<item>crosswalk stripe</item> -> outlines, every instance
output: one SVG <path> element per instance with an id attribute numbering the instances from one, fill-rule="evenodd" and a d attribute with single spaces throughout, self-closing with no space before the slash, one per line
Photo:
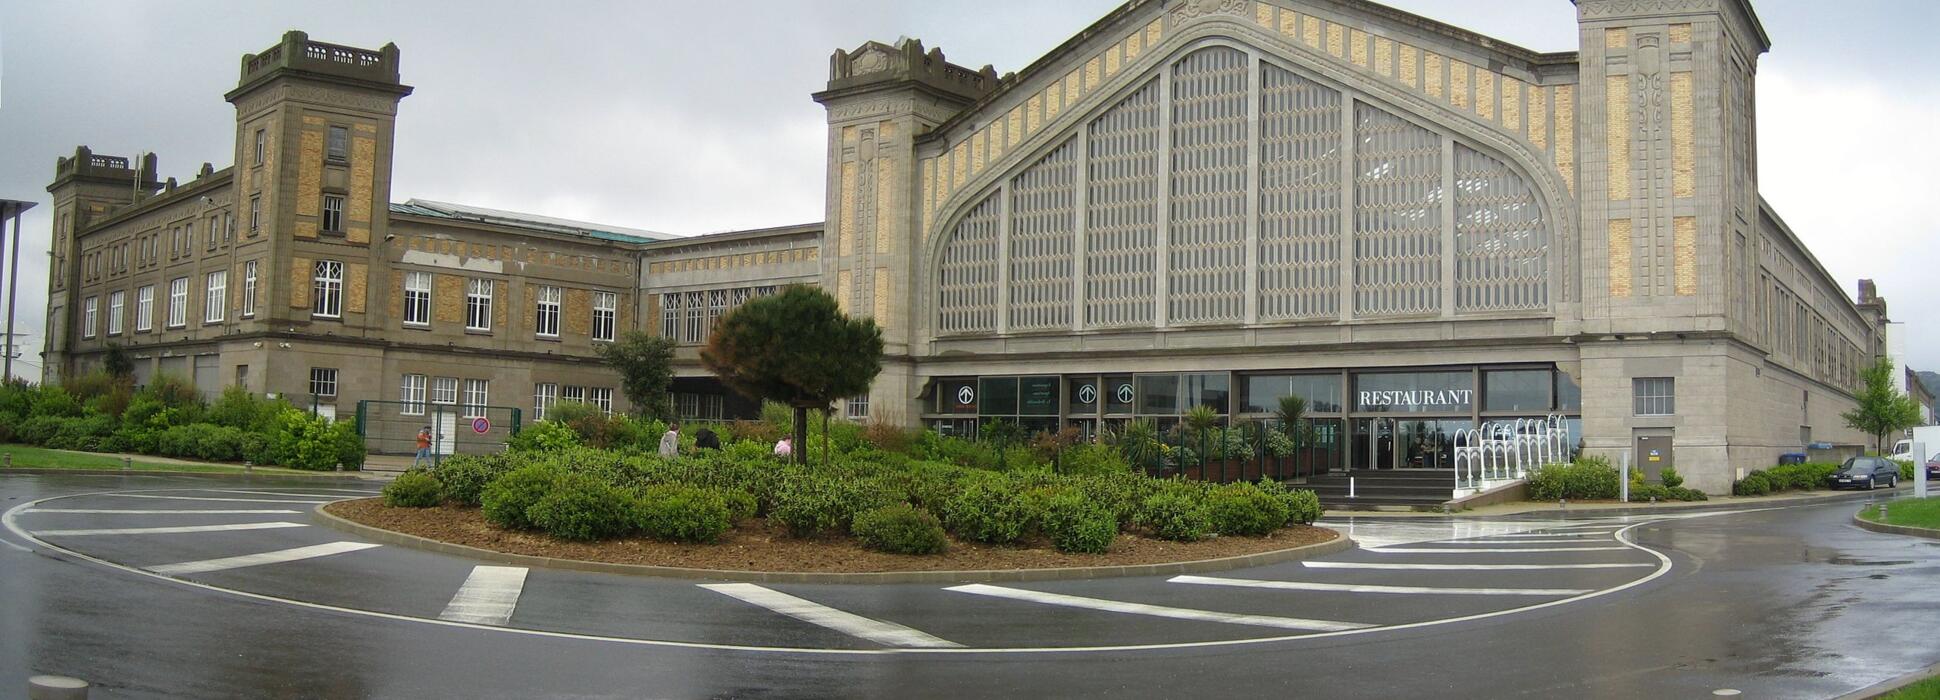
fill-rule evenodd
<path id="1" fill-rule="evenodd" d="M 326 499 L 341 499 L 346 497 L 342 494 L 326 493 L 302 493 L 230 489 L 195 489 L 201 491 L 216 493 L 226 493 L 256 495 L 283 496 Z"/>
<path id="2" fill-rule="evenodd" d="M 159 574 L 174 576 L 218 571 L 269 564 L 289 562 L 357 551 L 382 546 L 374 543 L 341 541 L 330 543 L 238 556 L 146 567 L 148 571 Z"/>
<path id="3" fill-rule="evenodd" d="M 327 502 L 323 500 L 292 500 L 241 498 L 177 496 L 145 494 L 117 493 L 99 493 L 86 495 L 131 498 L 225 502 L 283 503 L 317 504 Z"/>
<path id="4" fill-rule="evenodd" d="M 518 602 L 528 571 L 526 567 L 487 566 L 476 566 L 440 615 L 442 620 L 502 626 L 509 622 Z"/>
<path id="5" fill-rule="evenodd" d="M 184 509 L 51 509 L 34 508 L 20 511 L 24 513 L 77 514 L 119 514 L 138 515 L 189 514 L 197 515 L 296 514 L 302 511 L 283 509 L 218 509 L 206 510 Z"/>
<path id="6" fill-rule="evenodd" d="M 1658 564 L 1642 563 L 1596 563 L 1574 564 L 1418 564 L 1318 561 L 1302 561 L 1304 566 L 1311 568 L 1390 570 L 1528 570 L 1573 569 L 1635 568 L 1653 568 Z"/>
<path id="7" fill-rule="evenodd" d="M 1482 553 L 1537 553 L 1629 550 L 1626 546 L 1592 546 L 1590 547 L 1550 547 L 1504 548 L 1475 547 L 1461 548 L 1406 548 L 1400 547 L 1368 548 L 1364 551 L 1383 553 L 1404 554 L 1459 554 Z"/>
<path id="8" fill-rule="evenodd" d="M 1288 590 L 1394 594 L 1506 595 L 1557 596 L 1575 595 L 1590 592 L 1590 589 L 1492 588 L 1439 587 L 1350 584 L 1241 579 L 1180 575 L 1167 581 L 1173 583 L 1228 586 Z"/>
<path id="9" fill-rule="evenodd" d="M 291 528 L 308 526 L 301 523 L 285 522 L 262 522 L 213 525 L 133 528 L 48 530 L 39 530 L 32 533 L 41 537 L 55 537 L 114 535 L 178 534 L 211 532 Z"/>
<path id="10" fill-rule="evenodd" d="M 1369 624 L 1229 613 L 1125 602 L 979 584 L 969 584 L 946 588 L 951 591 L 1060 606 L 1102 611 L 1145 615 L 1175 619 L 1227 623 L 1315 631 L 1340 631 L 1373 627 Z"/>
<path id="11" fill-rule="evenodd" d="M 722 584 L 700 584 L 699 586 L 799 620 L 879 643 L 893 646 L 934 648 L 963 646 L 899 624 L 860 616 L 757 585 L 744 583 L 726 583 Z"/>

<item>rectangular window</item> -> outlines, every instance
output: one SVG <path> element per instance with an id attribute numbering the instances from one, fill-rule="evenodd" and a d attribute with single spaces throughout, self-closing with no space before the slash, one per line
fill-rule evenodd
<path id="1" fill-rule="evenodd" d="M 253 318 L 255 314 L 257 283 L 257 261 L 245 261 L 241 305 L 241 317 L 246 318 Z"/>
<path id="2" fill-rule="evenodd" d="M 452 405 L 457 404 L 458 386 L 458 379 L 450 377 L 434 377 L 431 384 L 430 395 L 431 404 Z"/>
<path id="3" fill-rule="evenodd" d="M 109 294 L 107 326 L 107 335 L 114 336 L 122 333 L 123 329 L 125 306 L 125 291 L 116 291 Z"/>
<path id="4" fill-rule="evenodd" d="M 709 303 L 706 320 L 706 327 L 703 337 L 703 341 L 722 316 L 725 314 L 727 309 L 727 292 L 723 290 L 709 291 Z"/>
<path id="5" fill-rule="evenodd" d="M 420 374 L 402 374 L 400 389 L 401 415 L 424 415 L 426 411 L 425 400 L 426 402 L 427 376 Z"/>
<path id="6" fill-rule="evenodd" d="M 226 270 L 207 273 L 205 289 L 205 316 L 204 323 L 219 323 L 225 320 L 226 300 Z"/>
<path id="7" fill-rule="evenodd" d="M 260 231 L 261 217 L 261 200 L 260 196 L 252 196 L 250 203 L 249 230 L 251 235 L 254 235 Z"/>
<path id="8" fill-rule="evenodd" d="M 337 386 L 338 378 L 336 368 L 310 368 L 310 393 L 316 396 L 327 397 L 335 397 L 337 393 Z"/>
<path id="9" fill-rule="evenodd" d="M 867 394 L 850 397 L 845 403 L 845 417 L 851 420 L 867 420 L 869 413 L 869 398 Z"/>
<path id="10" fill-rule="evenodd" d="M 487 331 L 491 330 L 493 294 L 493 282 L 488 279 L 474 279 L 468 279 L 466 306 L 467 310 L 467 330 L 480 331 Z"/>
<path id="11" fill-rule="evenodd" d="M 549 286 L 537 286 L 535 302 L 536 312 L 534 329 L 537 336 L 558 338 L 559 332 L 561 290 L 557 287 Z"/>
<path id="12" fill-rule="evenodd" d="M 585 387 L 581 386 L 564 386 L 561 391 L 560 400 L 566 402 L 581 403 L 585 403 Z"/>
<path id="13" fill-rule="evenodd" d="M 324 232 L 342 232 L 342 218 L 344 203 L 344 198 L 339 195 L 324 195 L 322 206 L 322 220 L 321 227 Z"/>
<path id="14" fill-rule="evenodd" d="M 587 398 L 586 402 L 609 414 L 613 412 L 613 389 L 609 388 L 587 387 L 586 392 Z"/>
<path id="15" fill-rule="evenodd" d="M 484 416 L 489 397 L 489 380 L 475 379 L 465 379 L 464 384 L 464 401 L 460 411 L 463 418 L 475 418 Z"/>
<path id="16" fill-rule="evenodd" d="M 609 292 L 596 292 L 593 295 L 591 326 L 592 339 L 596 341 L 613 341 L 615 337 L 617 302 L 617 294 Z"/>
<path id="17" fill-rule="evenodd" d="M 534 403 L 535 411 L 534 420 L 541 420 L 545 419 L 548 409 L 555 405 L 558 398 L 558 384 L 554 383 L 535 383 Z"/>
<path id="18" fill-rule="evenodd" d="M 219 218 L 212 216 L 209 221 L 205 229 L 206 250 L 213 251 L 217 248 L 218 243 L 218 239 L 220 235 Z"/>
<path id="19" fill-rule="evenodd" d="M 343 273 L 343 265 L 340 261 L 320 260 L 315 263 L 313 270 L 312 313 L 314 317 L 329 318 L 340 318 L 342 309 Z"/>
<path id="20" fill-rule="evenodd" d="M 681 342 L 692 344 L 697 344 L 705 341 L 706 335 L 705 319 L 706 307 L 706 292 L 688 292 L 685 296 L 684 305 L 684 321 Z"/>
<path id="21" fill-rule="evenodd" d="M 266 129 L 257 129 L 255 133 L 253 152 L 253 165 L 261 165 L 265 162 L 266 146 Z"/>
<path id="22" fill-rule="evenodd" d="M 430 302 L 432 282 L 431 272 L 407 272 L 404 277 L 403 322 L 408 325 L 428 325 L 430 321 Z"/>
<path id="23" fill-rule="evenodd" d="M 188 278 L 182 277 L 171 281 L 169 291 L 170 297 L 167 312 L 167 328 L 179 328 L 185 326 L 186 318 L 188 291 Z"/>
<path id="24" fill-rule="evenodd" d="M 232 213 L 226 212 L 223 215 L 223 223 L 222 242 L 227 243 L 232 240 L 234 231 L 234 217 Z"/>
<path id="25" fill-rule="evenodd" d="M 139 332 L 148 332 L 152 329 L 155 288 L 151 285 L 139 287 L 137 291 L 135 330 Z"/>
<path id="26" fill-rule="evenodd" d="M 96 336 L 98 309 L 98 297 L 88 297 L 84 300 L 83 315 L 83 338 L 92 338 Z"/>
<path id="27" fill-rule="evenodd" d="M 340 126 L 330 126 L 328 130 L 327 147 L 327 157 L 334 161 L 348 161 L 348 128 Z"/>
<path id="28" fill-rule="evenodd" d="M 680 294 L 669 293 L 660 295 L 662 302 L 661 327 L 661 337 L 677 341 L 680 315 Z"/>
<path id="29" fill-rule="evenodd" d="M 1675 415 L 1674 378 L 1633 378 L 1633 411 L 1635 415 L 1642 416 Z"/>

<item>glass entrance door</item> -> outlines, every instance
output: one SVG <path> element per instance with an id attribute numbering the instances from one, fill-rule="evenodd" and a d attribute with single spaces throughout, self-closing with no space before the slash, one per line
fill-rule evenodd
<path id="1" fill-rule="evenodd" d="M 1352 463 L 1349 469 L 1391 469 L 1396 467 L 1396 427 L 1394 419 L 1384 418 L 1362 418 L 1353 420 Z"/>

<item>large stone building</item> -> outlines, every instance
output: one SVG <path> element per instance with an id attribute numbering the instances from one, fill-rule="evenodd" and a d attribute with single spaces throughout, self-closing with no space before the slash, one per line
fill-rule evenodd
<path id="1" fill-rule="evenodd" d="M 745 413 L 694 361 L 714 319 L 741 301 L 787 283 L 817 283 L 884 328 L 889 358 L 872 392 L 844 403 L 848 416 L 965 431 L 993 418 L 1091 429 L 1140 416 L 1169 422 L 1198 404 L 1235 417 L 1264 415 L 1288 392 L 1308 397 L 1332 467 L 1442 467 L 1455 431 L 1502 418 L 1560 414 L 1590 452 L 1633 451 L 1648 472 L 1675 463 L 1693 485 L 1712 491 L 1808 441 L 1861 442 L 1841 421 L 1862 366 L 1883 351 L 1884 302 L 1851 300 L 1757 192 L 1753 73 L 1769 41 L 1746 0 L 1578 0 L 1579 51 L 1544 54 L 1361 0 L 1132 0 L 1013 75 L 966 68 L 913 40 L 835 51 L 819 101 L 828 112 L 827 223 L 685 238 L 433 202 L 390 203 L 391 119 L 402 96 L 397 53 L 316 44 L 297 32 L 242 65 L 233 166 L 176 186 L 156 183 L 151 160 L 136 164 L 81 152 L 57 166 L 56 275 L 50 289 L 49 371 L 81 371 L 115 341 L 134 347 L 146 369 L 268 392 L 418 402 L 483 403 L 537 407 L 566 395 L 620 404 L 591 350 L 616 329 L 643 328 L 681 341 L 680 412 L 709 417 Z"/>

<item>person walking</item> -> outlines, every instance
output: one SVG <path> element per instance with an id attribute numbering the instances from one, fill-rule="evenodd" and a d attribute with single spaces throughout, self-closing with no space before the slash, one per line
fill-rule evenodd
<path id="1" fill-rule="evenodd" d="M 707 427 L 703 427 L 696 432 L 696 447 L 698 451 L 718 450 L 722 447 L 717 434 Z"/>
<path id="2" fill-rule="evenodd" d="M 658 448 L 658 455 L 663 458 L 673 458 L 679 455 L 679 430 L 680 426 L 676 423 L 670 423 L 668 429 L 661 438 Z"/>
<path id="3" fill-rule="evenodd" d="M 783 437 L 779 440 L 774 447 L 773 454 L 778 457 L 790 457 L 792 454 L 792 444 L 791 439 Z"/>
<path id="4" fill-rule="evenodd" d="M 420 464 L 430 464 L 431 460 L 432 433 L 431 427 L 427 425 L 420 430 L 416 437 L 416 451 L 412 465 L 413 470 L 418 468 Z"/>

